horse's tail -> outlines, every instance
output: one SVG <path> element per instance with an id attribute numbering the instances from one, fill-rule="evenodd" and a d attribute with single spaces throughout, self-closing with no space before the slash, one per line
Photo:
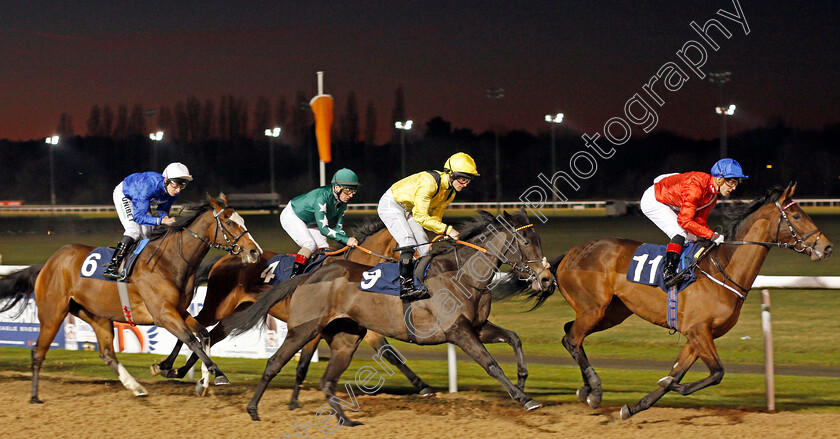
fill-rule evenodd
<path id="1" fill-rule="evenodd" d="M 225 328 L 232 330 L 232 335 L 237 335 L 245 332 L 258 325 L 263 325 L 266 317 L 273 306 L 283 300 L 291 297 L 296 288 L 308 278 L 308 274 L 296 276 L 275 286 L 261 294 L 259 299 L 254 303 L 241 311 L 236 312 L 230 316 L 224 319 L 222 323 Z"/>
<path id="2" fill-rule="evenodd" d="M 34 286 L 38 275 L 44 266 L 42 263 L 38 265 L 33 265 L 13 273 L 1 279 L 0 280 L 0 303 L 5 302 L 0 308 L 0 313 L 8 311 L 15 307 L 18 303 L 23 302 L 23 304 L 15 317 L 20 315 L 28 302 L 28 300 L 34 291 Z"/>
<path id="3" fill-rule="evenodd" d="M 194 279 L 194 285 L 199 285 L 207 283 L 209 279 L 210 272 L 215 264 L 226 255 L 217 255 L 212 257 L 206 258 L 201 262 L 196 271 Z"/>

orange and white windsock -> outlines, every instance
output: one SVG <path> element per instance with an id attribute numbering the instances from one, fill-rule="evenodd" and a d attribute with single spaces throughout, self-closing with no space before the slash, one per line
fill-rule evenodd
<path id="1" fill-rule="evenodd" d="M 323 72 L 317 72 L 318 80 L 318 95 L 313 98 L 310 102 L 310 106 L 314 114 L 315 122 L 315 129 L 320 161 L 328 164 L 331 160 L 331 128 L 333 120 L 333 116 L 334 102 L 331 96 L 323 93 Z"/>

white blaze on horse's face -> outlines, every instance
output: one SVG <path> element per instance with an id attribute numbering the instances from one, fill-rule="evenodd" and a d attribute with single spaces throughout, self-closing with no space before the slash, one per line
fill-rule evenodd
<path id="1" fill-rule="evenodd" d="M 253 263 L 259 261 L 259 255 L 261 255 L 263 251 L 252 235 L 249 232 L 245 235 L 253 242 L 256 247 L 257 251 L 257 256 L 253 255 L 252 252 L 244 251 L 241 254 L 244 263 Z M 233 222 L 239 226 L 244 230 L 248 230 L 245 227 L 245 223 L 244 219 L 238 212 L 234 212 L 229 219 Z"/>

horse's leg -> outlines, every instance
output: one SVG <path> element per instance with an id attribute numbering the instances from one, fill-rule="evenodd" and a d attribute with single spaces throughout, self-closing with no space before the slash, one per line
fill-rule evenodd
<path id="1" fill-rule="evenodd" d="M 294 410 L 300 408 L 298 400 L 299 392 L 302 384 L 307 374 L 313 356 L 322 337 L 318 335 L 311 341 L 306 344 L 301 351 L 300 357 L 296 371 L 296 377 L 292 394 L 289 405 L 289 410 Z"/>
<path id="2" fill-rule="evenodd" d="M 178 339 L 172 351 L 166 359 L 159 363 L 153 364 L 150 368 L 150 373 L 154 376 L 161 375 L 167 378 L 181 378 L 185 375 L 179 375 L 180 369 L 177 372 L 173 370 L 174 363 L 184 343 L 179 340 Z M 195 333 L 201 334 L 203 338 L 209 335 L 207 335 L 206 327 L 200 323 L 189 314 L 185 320 L 188 327 Z"/>
<path id="3" fill-rule="evenodd" d="M 336 330 L 342 331 L 331 334 L 324 334 L 331 350 L 331 356 L 325 372 L 320 381 L 321 388 L 333 410 L 338 421 L 341 426 L 351 426 L 363 425 L 359 422 L 350 420 L 345 414 L 339 401 L 335 394 L 338 379 L 350 364 L 353 355 L 367 330 L 354 323 L 349 323 Z M 354 394 L 350 394 L 348 403 L 355 405 L 354 411 L 358 410 L 358 403 Z M 345 386 L 348 392 L 354 392 L 349 384 Z"/>
<path id="4" fill-rule="evenodd" d="M 167 307 L 163 309 L 158 317 L 159 321 L 158 326 L 165 328 L 179 340 L 185 343 L 193 352 L 197 354 L 209 371 L 215 375 L 214 383 L 217 385 L 225 385 L 230 383 L 226 377 L 205 351 L 200 340 L 195 336 L 185 322 L 174 308 Z"/>
<path id="5" fill-rule="evenodd" d="M 63 308 L 57 304 L 49 304 L 39 303 L 38 316 L 40 323 L 40 333 L 36 343 L 32 348 L 31 355 L 32 382 L 30 403 L 37 404 L 43 403 L 38 397 L 39 377 L 40 369 L 51 344 L 69 310 L 69 304 L 63 304 Z"/>
<path id="6" fill-rule="evenodd" d="M 247 406 L 247 410 L 253 421 L 259 421 L 258 410 L 258 404 L 268 385 L 274 377 L 303 346 L 317 336 L 322 328 L 319 322 L 315 321 L 310 321 L 294 328 L 290 328 L 286 338 L 278 350 L 268 359 L 266 367 L 252 397 Z"/>
<path id="7" fill-rule="evenodd" d="M 117 375 L 125 388 L 133 392 L 134 396 L 142 397 L 148 394 L 146 390 L 125 368 L 116 358 L 113 346 L 114 330 L 113 321 L 93 314 L 84 309 L 79 309 L 75 314 L 90 325 L 93 329 L 95 333 L 99 347 L 99 356 Z"/>
<path id="8" fill-rule="evenodd" d="M 498 380 L 513 399 L 522 404 L 526 410 L 532 410 L 542 406 L 527 395 L 507 378 L 497 362 L 486 349 L 479 339 L 474 329 L 462 315 L 450 328 L 444 332 L 448 341 L 458 346 L 484 368 L 488 374 Z"/>
<path id="9" fill-rule="evenodd" d="M 377 352 L 381 353 L 381 356 L 395 366 L 408 378 L 411 383 L 418 391 L 421 396 L 435 396 L 435 391 L 420 378 L 393 353 L 393 349 L 385 337 L 380 334 L 370 331 L 369 330 L 364 338 Z"/>
<path id="10" fill-rule="evenodd" d="M 518 380 L 516 385 L 519 389 L 524 391 L 525 382 L 528 376 L 528 372 L 522 348 L 521 340 L 515 332 L 498 326 L 488 321 L 478 330 L 478 336 L 481 342 L 485 344 L 490 343 L 498 343 L 503 342 L 507 343 L 512 347 L 517 360 L 517 372 Z"/>
<path id="11" fill-rule="evenodd" d="M 632 407 L 624 405 L 620 411 L 620 416 L 622 420 L 628 419 L 635 414 L 650 407 L 669 391 L 675 389 L 674 387 L 685 375 L 697 358 L 697 354 L 692 346 L 690 342 L 684 345 L 669 375 L 659 380 L 659 388 L 644 397 L 637 404 Z"/>
<path id="12" fill-rule="evenodd" d="M 595 410 L 600 406 L 602 395 L 601 380 L 589 361 L 582 344 L 586 336 L 592 333 L 608 329 L 626 320 L 632 313 L 619 299 L 613 296 L 609 303 L 600 307 L 595 304 L 589 304 L 577 312 L 576 319 L 563 325 L 566 334 L 562 340 L 564 346 L 579 366 L 584 384 L 576 393 L 578 400 L 585 403 Z"/>

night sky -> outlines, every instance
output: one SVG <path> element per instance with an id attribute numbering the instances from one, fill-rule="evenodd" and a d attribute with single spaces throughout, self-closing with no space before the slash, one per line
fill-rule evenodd
<path id="1" fill-rule="evenodd" d="M 739 106 L 731 125 L 737 131 L 764 125 L 779 117 L 792 126 L 816 130 L 840 120 L 840 95 L 835 76 L 840 69 L 840 8 L 836 1 L 739 1 L 750 32 L 747 36 L 741 24 L 716 14 L 719 9 L 735 14 L 733 1 L 534 1 L 524 2 L 492 1 L 332 2 L 310 1 L 92 1 L 80 2 L 54 1 L 4 1 L 0 7 L 0 137 L 15 140 L 38 138 L 53 134 L 62 111 L 71 114 L 76 134 L 85 134 L 85 123 L 92 105 L 140 104 L 155 109 L 193 96 L 218 101 L 223 94 L 248 97 L 251 111 L 258 96 L 285 97 L 291 104 L 298 90 L 316 93 L 316 71 L 324 70 L 326 91 L 334 96 L 339 115 L 351 90 L 357 95 L 361 116 L 369 100 L 376 105 L 381 141 L 385 141 L 396 88 L 403 85 L 408 116 L 421 124 L 438 114 L 455 126 L 481 132 L 496 123 L 537 133 L 546 129 L 545 113 L 565 112 L 567 126 L 582 132 L 602 132 L 604 123 L 614 116 L 624 117 L 625 102 L 638 92 L 659 115 L 655 130 L 668 130 L 697 139 L 718 137 L 717 86 L 696 76 L 676 55 L 688 40 L 701 41 L 709 56 L 701 72 L 732 71 L 732 80 L 724 86 L 725 101 Z M 642 88 L 667 61 L 677 64 L 689 75 L 678 91 L 659 90 L 665 105 L 657 106 Z M 709 33 L 721 48 L 714 52 L 689 25 L 693 20 L 701 26 L 714 17 L 733 35 L 729 40 L 714 29 Z M 503 87 L 506 95 L 496 102 L 485 97 L 486 88 Z M 643 134 L 639 125 L 633 125 L 633 134 Z"/>

